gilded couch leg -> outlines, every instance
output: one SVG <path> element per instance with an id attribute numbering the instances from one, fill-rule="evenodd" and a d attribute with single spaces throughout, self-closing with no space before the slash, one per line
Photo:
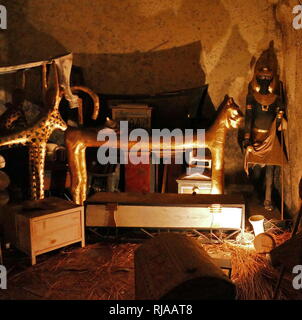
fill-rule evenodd
<path id="1" fill-rule="evenodd" d="M 30 171 L 31 191 L 31 199 L 35 200 L 44 199 L 44 167 L 46 151 L 46 143 L 42 143 L 39 145 L 34 145 L 30 146 L 29 151 L 29 167 Z"/>
<path id="2" fill-rule="evenodd" d="M 80 204 L 83 205 L 87 195 L 87 178 L 86 159 L 86 147 L 82 145 L 79 151 L 79 173 L 81 177 L 80 194 Z"/>
<path id="3" fill-rule="evenodd" d="M 212 187 L 211 194 L 223 194 L 224 192 L 224 172 L 223 164 L 224 160 L 220 153 L 218 154 L 213 153 L 212 156 L 212 161 L 213 165 L 212 170 Z"/>
<path id="4" fill-rule="evenodd" d="M 82 205 L 86 199 L 87 183 L 86 163 L 85 154 L 86 148 L 83 144 L 79 143 L 74 144 L 67 139 L 66 142 L 67 153 L 70 173 L 71 177 L 71 192 L 73 200 L 76 204 Z"/>

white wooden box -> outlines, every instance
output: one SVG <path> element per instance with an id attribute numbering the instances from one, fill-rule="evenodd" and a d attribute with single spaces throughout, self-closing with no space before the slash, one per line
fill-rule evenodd
<path id="1" fill-rule="evenodd" d="M 86 204 L 86 226 L 91 227 L 99 226 L 161 228 L 213 229 L 236 230 L 244 229 L 245 209 L 244 199 L 240 196 L 214 195 L 163 194 L 105 193 L 98 193 L 87 199 Z"/>
<path id="2" fill-rule="evenodd" d="M 210 180 L 206 181 L 196 180 L 177 179 L 178 187 L 178 193 L 185 194 L 193 194 L 194 192 L 197 194 L 209 194 L 211 193 L 212 185 L 212 181 Z"/>
<path id="3" fill-rule="evenodd" d="M 31 211 L 25 210 L 17 213 L 16 218 L 16 236 L 17 240 L 16 244 L 17 248 L 31 256 L 32 265 L 36 264 L 36 256 L 68 245 L 73 243 L 80 242 L 82 247 L 85 247 L 84 219 L 84 207 L 75 205 L 68 201 L 57 198 L 50 198 L 43 200 L 39 200 L 46 209 L 32 210 Z M 47 204 L 51 204 L 52 208 L 47 208 Z"/>

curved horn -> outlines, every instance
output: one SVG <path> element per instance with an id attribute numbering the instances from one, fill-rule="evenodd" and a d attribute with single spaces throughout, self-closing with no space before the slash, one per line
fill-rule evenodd
<path id="1" fill-rule="evenodd" d="M 70 90 L 75 91 L 81 91 L 87 93 L 92 99 L 94 103 L 94 111 L 91 118 L 94 120 L 96 120 L 99 114 L 100 108 L 100 103 L 98 95 L 95 92 L 88 88 L 83 86 L 74 86 L 70 88 L 72 89 Z"/>

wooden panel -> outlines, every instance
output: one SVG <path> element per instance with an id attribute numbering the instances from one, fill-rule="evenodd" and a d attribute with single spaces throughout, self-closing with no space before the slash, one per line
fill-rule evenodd
<path id="1" fill-rule="evenodd" d="M 80 211 L 79 211 L 59 216 L 51 218 L 49 218 L 37 221 L 33 223 L 33 235 L 36 236 L 42 236 L 47 233 L 57 232 L 58 231 L 69 226 L 76 225 L 80 225 L 80 219 L 81 219 L 80 215 Z"/>
<path id="2" fill-rule="evenodd" d="M 44 221 L 34 222 L 33 225 L 32 244 L 34 252 L 40 251 L 57 246 L 75 240 L 80 239 L 82 231 L 81 232 L 80 215 L 78 211 L 77 213 L 68 215 L 61 217 L 51 218 Z"/>
<path id="3" fill-rule="evenodd" d="M 136 128 L 151 129 L 151 124 L 152 108 L 148 107 L 147 105 L 129 104 L 120 104 L 122 105 L 113 106 L 112 109 L 112 119 L 118 122 L 123 121 L 128 121 L 128 125 L 130 131 L 131 130 Z"/>
<path id="4" fill-rule="evenodd" d="M 37 254 L 40 250 L 46 252 L 51 250 L 55 247 L 59 247 L 64 246 L 66 242 L 67 243 L 76 242 L 76 240 L 80 241 L 81 235 L 81 231 L 79 226 L 74 225 L 74 226 L 63 228 L 55 233 L 52 233 L 46 234 L 42 237 L 37 237 L 33 236 L 33 240 L 32 251 Z"/>
<path id="5" fill-rule="evenodd" d="M 212 182 L 211 181 L 191 180 L 179 179 L 177 180 L 178 186 L 178 193 L 185 194 L 191 194 L 194 192 L 196 192 L 198 194 L 211 194 L 212 184 Z"/>
<path id="6" fill-rule="evenodd" d="M 182 228 L 215 229 L 219 228 L 224 229 L 240 229 L 242 221 L 242 208 L 230 207 L 222 207 L 219 212 L 215 212 L 207 207 L 197 207 L 159 206 L 136 206 L 118 205 L 114 215 L 115 226 L 120 227 L 139 227 L 162 228 Z M 105 206 L 97 205 L 88 205 L 86 213 L 86 226 L 113 226 L 112 221 L 112 213 L 106 210 Z"/>
<path id="7" fill-rule="evenodd" d="M 167 193 L 163 194 L 155 193 L 112 193 L 100 192 L 94 194 L 86 200 L 86 204 L 116 203 L 123 204 L 129 204 L 156 205 L 181 205 L 198 206 L 202 205 L 219 204 L 236 205 L 240 204 L 244 205 L 245 202 L 243 197 L 241 194 L 231 195 L 213 195 L 215 194 L 206 195 L 171 194 Z"/>
<path id="8" fill-rule="evenodd" d="M 115 215 L 115 220 L 116 226 L 131 227 L 148 227 L 181 228 L 201 228 L 209 229 L 213 228 L 234 229 L 240 229 L 242 212 L 241 208 L 222 208 L 221 212 L 215 214 L 211 213 L 209 208 L 183 207 L 163 207 L 155 206 L 157 207 L 147 206 L 119 206 Z"/>
<path id="9" fill-rule="evenodd" d="M 44 253 L 46 253 L 50 251 L 58 249 L 69 245 L 72 244 L 79 242 L 81 242 L 82 239 L 78 239 L 74 240 L 73 238 L 73 240 L 66 242 L 60 243 L 60 244 L 45 248 L 45 249 L 34 251 L 32 252 L 32 256 L 36 256 L 35 257 Z M 36 263 L 35 261 L 34 265 Z M 84 247 L 83 245 L 82 247 Z"/>
<path id="10" fill-rule="evenodd" d="M 196 192 L 198 194 L 210 194 L 211 190 L 211 185 L 209 188 L 197 186 L 187 185 L 179 185 L 178 190 L 179 193 L 186 194 L 193 194 L 191 193 Z"/>
<path id="11" fill-rule="evenodd" d="M 106 205 L 88 205 L 86 211 L 86 226 L 92 227 L 103 226 L 114 226 L 116 225 L 112 223 L 112 216 L 111 218 L 112 213 L 106 209 Z"/>

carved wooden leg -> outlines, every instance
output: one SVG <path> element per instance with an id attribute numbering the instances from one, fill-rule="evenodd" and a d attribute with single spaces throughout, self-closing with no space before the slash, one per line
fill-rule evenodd
<path id="1" fill-rule="evenodd" d="M 31 266 L 36 265 L 36 255 L 33 253 L 31 256 L 31 265 L 33 265 Z"/>

